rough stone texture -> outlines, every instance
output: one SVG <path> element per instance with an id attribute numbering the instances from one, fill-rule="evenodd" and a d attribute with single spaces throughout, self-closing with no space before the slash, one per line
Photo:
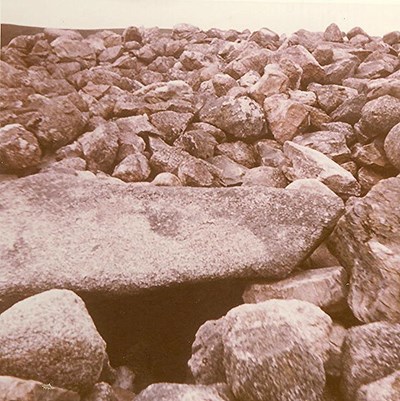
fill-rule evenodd
<path id="1" fill-rule="evenodd" d="M 219 186 L 219 174 L 218 170 L 214 168 L 211 164 L 199 159 L 193 158 L 188 158 L 181 163 L 178 168 L 177 175 L 182 184 L 186 186 L 199 187 L 215 187 Z"/>
<path id="2" fill-rule="evenodd" d="M 153 185 L 158 186 L 181 186 L 182 184 L 178 177 L 174 174 L 165 172 L 166 173 L 161 173 L 156 176 L 152 182 Z"/>
<path id="3" fill-rule="evenodd" d="M 384 149 L 387 157 L 392 165 L 400 171 L 400 123 L 392 128 L 386 137 L 384 144 Z"/>
<path id="4" fill-rule="evenodd" d="M 346 206 L 346 213 L 339 221 L 329 240 L 332 249 L 335 255 L 351 274 L 351 282 L 348 302 L 353 312 L 358 319 L 365 322 L 380 320 L 400 321 L 400 305 L 399 301 L 400 287 L 399 267 L 400 259 L 400 205 L 398 201 L 400 197 L 400 177 L 395 177 L 380 181 L 364 198 L 355 199 Z"/>
<path id="5" fill-rule="evenodd" d="M 50 288 L 67 288 L 78 291 L 96 292 L 100 290 L 118 294 L 136 292 L 141 289 L 179 283 L 230 277 L 284 277 L 315 248 L 333 226 L 343 210 L 342 200 L 328 192 L 312 193 L 296 190 L 271 189 L 256 187 L 221 189 L 160 188 L 138 187 L 127 184 L 67 175 L 41 174 L 13 181 L 1 183 L 2 207 L 0 214 L 1 226 L 8 227 L 6 236 L 1 236 L 0 293 L 5 297 L 20 297 Z M 224 238 L 216 248 L 215 238 Z M 282 226 L 282 222 L 288 220 L 290 224 Z"/>
<path id="6" fill-rule="evenodd" d="M 341 167 L 336 163 L 323 154 L 313 149 L 287 141 L 284 145 L 284 153 L 288 160 L 287 164 L 283 170 L 290 181 L 305 178 L 315 178 L 319 180 L 327 186 L 334 192 L 343 196 L 360 195 L 360 187 L 356 179 L 346 170 Z"/>
<path id="7" fill-rule="evenodd" d="M 308 126 L 309 120 L 309 110 L 301 103 L 295 102 L 279 95 L 275 95 L 266 99 L 264 103 L 264 111 L 272 134 L 279 143 L 283 143 L 288 140 L 292 140 L 295 136 L 300 134 Z"/>
<path id="8" fill-rule="evenodd" d="M 256 155 L 253 147 L 252 146 L 241 141 L 234 142 L 227 142 L 216 146 L 216 154 L 220 154 L 224 155 L 228 157 L 234 161 L 248 168 L 256 167 L 257 163 L 256 159 Z"/>
<path id="9" fill-rule="evenodd" d="M 193 114 L 189 113 L 179 113 L 175 111 L 160 111 L 162 112 L 155 113 L 150 116 L 150 122 L 159 130 L 161 138 L 170 144 L 184 132 L 190 121 L 193 117 Z"/>
<path id="10" fill-rule="evenodd" d="M 356 401 L 374 401 L 378 400 L 385 401 L 396 401 L 400 399 L 400 370 L 398 370 L 390 375 L 384 378 L 360 387 L 357 393 L 356 397 Z"/>
<path id="11" fill-rule="evenodd" d="M 331 330 L 329 338 L 329 344 L 328 359 L 325 364 L 325 368 L 327 375 L 337 378 L 341 377 L 343 368 L 342 367 L 342 354 L 343 346 L 345 339 L 347 335 L 347 329 L 340 325 L 341 324 L 334 323 Z"/>
<path id="12" fill-rule="evenodd" d="M 254 138 L 259 137 L 263 134 L 263 130 L 265 122 L 264 118 L 264 114 L 260 106 L 253 100 L 244 96 L 236 99 L 229 97 L 222 97 L 216 100 L 211 100 L 200 110 L 199 115 L 200 120 L 214 125 L 224 131 L 228 134 L 238 139 Z"/>
<path id="13" fill-rule="evenodd" d="M 28 131 L 20 124 L 13 124 L 0 128 L 0 171 L 8 171 L 19 170 L 35 166 L 39 164 L 42 153 L 36 138 L 32 133 Z"/>
<path id="14" fill-rule="evenodd" d="M 224 186 L 233 186 L 238 185 L 243 183 L 243 179 L 248 169 L 242 165 L 232 160 L 228 157 L 224 155 L 219 155 L 212 158 L 208 159 L 208 162 L 218 169 L 219 173 L 219 177 L 221 181 Z"/>
<path id="15" fill-rule="evenodd" d="M 202 385 L 173 384 L 169 383 L 158 383 L 151 385 L 141 392 L 135 399 L 135 401 L 194 401 L 234 401 L 227 384 L 219 384 L 210 386 Z"/>
<path id="16" fill-rule="evenodd" d="M 309 303 L 295 300 L 272 300 L 257 304 L 251 304 L 242 305 L 231 310 L 224 318 L 224 330 L 222 336 L 224 351 L 224 360 L 227 382 L 236 398 L 250 401 L 259 400 L 293 401 L 298 399 L 315 400 L 321 400 L 326 380 L 323 364 L 326 359 L 329 345 L 328 339 L 331 328 L 331 319 L 317 307 Z"/>
<path id="17" fill-rule="evenodd" d="M 267 139 L 256 142 L 255 146 L 254 146 L 258 154 L 258 158 L 262 166 L 276 167 L 280 167 L 283 163 L 285 159 L 282 150 L 282 146 L 276 141 L 270 139 Z"/>
<path id="18" fill-rule="evenodd" d="M 288 182 L 287 182 L 286 178 L 280 169 L 272 167 L 265 166 L 261 166 L 250 169 L 246 172 L 243 177 L 243 181 L 242 185 L 245 186 L 263 185 L 269 187 L 283 188 L 287 186 Z"/>
<path id="19" fill-rule="evenodd" d="M 182 135 L 174 142 L 174 146 L 181 148 L 193 156 L 203 159 L 207 159 L 214 156 L 214 151 L 218 143 L 212 134 L 205 132 L 201 130 L 191 130 L 186 132 Z"/>
<path id="20" fill-rule="evenodd" d="M 15 304 L 0 315 L 0 374 L 9 375 L 33 380 L 76 391 L 86 390 L 96 383 L 100 376 L 105 356 L 105 343 L 99 334 L 81 299 L 71 291 L 65 290 L 51 290 L 30 297 Z"/>
<path id="21" fill-rule="evenodd" d="M 192 375 L 196 384 L 210 384 L 222 382 L 226 382 L 225 371 L 223 363 L 223 352 L 222 333 L 224 321 L 222 317 L 220 320 L 211 320 L 204 323 L 198 330 L 194 341 L 192 345 L 192 354 L 188 364 Z"/>
<path id="22" fill-rule="evenodd" d="M 80 397 L 78 393 L 52 386 L 47 383 L 46 384 L 31 380 L 25 380 L 9 376 L 0 376 L 0 400 L 3 401 L 80 401 Z"/>
<path id="23" fill-rule="evenodd" d="M 386 135 L 396 124 L 400 123 L 400 99 L 394 97 L 389 95 L 386 95 L 370 101 L 363 107 L 360 121 L 361 127 L 363 132 L 370 137 L 375 137 L 381 134 Z"/>
<path id="24" fill-rule="evenodd" d="M 150 176 L 151 170 L 148 160 L 144 155 L 139 153 L 135 154 L 129 155 L 120 162 L 115 168 L 112 175 L 126 182 L 136 182 L 145 181 Z"/>
<path id="25" fill-rule="evenodd" d="M 350 401 L 354 400 L 358 390 L 362 386 L 376 381 L 393 373 L 400 368 L 400 325 L 383 322 L 378 322 L 351 328 L 348 332 L 343 349 L 343 356 L 342 389 L 345 400 Z"/>
<path id="26" fill-rule="evenodd" d="M 318 306 L 327 312 L 333 312 L 342 309 L 346 306 L 347 287 L 346 285 L 348 280 L 346 272 L 341 266 L 335 267 L 312 270 L 298 273 L 286 279 L 276 282 L 256 283 L 248 285 L 245 290 L 243 296 L 244 303 L 258 303 L 272 299 L 296 299 L 309 302 Z"/>

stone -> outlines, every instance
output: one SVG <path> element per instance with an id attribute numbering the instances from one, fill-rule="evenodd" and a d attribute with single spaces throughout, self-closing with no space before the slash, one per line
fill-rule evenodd
<path id="1" fill-rule="evenodd" d="M 225 155 L 219 155 L 208 159 L 208 162 L 218 169 L 219 173 L 219 177 L 221 181 L 224 186 L 231 186 L 238 185 L 242 184 L 244 176 L 248 169 L 244 166 L 234 161 Z"/>
<path id="2" fill-rule="evenodd" d="M 0 171 L 8 172 L 33 167 L 38 165 L 41 159 L 42 152 L 36 137 L 31 132 L 26 130 L 21 124 L 11 124 L 0 128 Z"/>
<path id="3" fill-rule="evenodd" d="M 224 353 L 224 363 L 227 382 L 236 398 L 250 401 L 257 400 L 267 400 L 288 401 L 296 399 L 313 400 L 321 400 L 325 385 L 325 374 L 323 364 L 326 359 L 329 345 L 329 335 L 332 323 L 330 318 L 316 306 L 306 302 L 295 300 L 271 300 L 257 304 L 245 304 L 230 310 L 224 318 L 224 327 L 222 338 Z"/>
<path id="4" fill-rule="evenodd" d="M 359 389 L 363 386 L 381 379 L 393 373 L 400 368 L 400 325 L 383 322 L 377 322 L 356 327 L 350 328 L 344 343 L 342 359 L 343 363 L 342 378 L 342 392 L 346 401 L 353 401 Z"/>
<path id="5" fill-rule="evenodd" d="M 182 184 L 182 185 L 196 187 L 207 187 L 220 186 L 218 178 L 218 171 L 211 165 L 203 160 L 198 159 L 194 158 L 188 158 L 181 163 L 178 168 L 177 175 Z"/>
<path id="6" fill-rule="evenodd" d="M 118 129 L 114 123 L 108 123 L 97 127 L 94 131 L 83 134 L 78 140 L 82 148 L 83 155 L 86 161 L 88 170 L 95 172 L 99 171 L 110 172 L 112 169 L 117 156 L 118 148 Z"/>
<path id="7" fill-rule="evenodd" d="M 133 116 L 123 118 L 119 118 L 114 121 L 118 128 L 121 133 L 125 136 L 124 134 L 127 134 L 139 136 L 153 135 L 160 136 L 161 134 L 155 126 L 149 122 L 149 117 L 145 114 L 141 115 Z M 142 149 L 142 146 L 139 147 Z"/>
<path id="8" fill-rule="evenodd" d="M 259 161 L 262 166 L 275 167 L 280 167 L 283 163 L 285 159 L 282 150 L 282 146 L 277 141 L 269 139 L 265 139 L 256 142 L 254 147 L 257 152 Z"/>
<path id="9" fill-rule="evenodd" d="M 280 68 L 278 64 L 270 64 L 265 67 L 264 72 L 262 76 L 254 85 L 249 88 L 249 93 L 252 98 L 262 105 L 265 98 L 276 94 L 285 93 L 288 91 L 290 81 L 288 77 Z"/>
<path id="10" fill-rule="evenodd" d="M 312 269 L 317 269 L 329 267 L 339 266 L 340 264 L 336 257 L 332 255 L 327 246 L 326 242 L 321 243 L 317 249 L 311 254 L 308 260 Z M 301 181 L 310 181 L 308 180 L 298 180 L 289 185 L 293 185 L 292 186 L 299 183 Z M 311 180 L 319 183 L 321 182 L 315 180 Z"/>
<path id="11" fill-rule="evenodd" d="M 192 375 L 196 384 L 205 384 L 203 385 L 226 382 L 225 369 L 223 363 L 223 352 L 222 333 L 224 321 L 223 318 L 216 320 L 210 320 L 204 323 L 198 330 L 196 334 L 195 339 L 192 345 L 192 354 L 188 364 Z"/>
<path id="12" fill-rule="evenodd" d="M 186 132 L 182 135 L 174 142 L 174 146 L 175 146 L 184 150 L 193 156 L 199 158 L 203 159 L 207 159 L 214 156 L 214 151 L 218 143 L 214 136 L 209 133 L 205 132 L 201 130 L 191 130 Z"/>
<path id="13" fill-rule="evenodd" d="M 59 161 L 52 162 L 49 164 L 41 168 L 41 172 L 44 172 L 52 170 L 55 171 L 55 170 L 66 173 L 70 172 L 72 173 L 76 171 L 81 171 L 86 170 L 86 161 L 79 157 L 69 157 L 71 158 L 66 158 Z"/>
<path id="14" fill-rule="evenodd" d="M 361 187 L 353 175 L 323 154 L 313 149 L 288 141 L 284 145 L 283 150 L 288 162 L 284 167 L 284 172 L 288 179 L 292 181 L 304 178 L 315 178 L 319 180 L 336 193 L 342 196 L 359 196 Z"/>
<path id="15" fill-rule="evenodd" d="M 336 42 L 340 43 L 343 42 L 343 35 L 339 28 L 336 24 L 332 23 L 326 29 L 323 36 L 324 40 L 332 42 Z"/>
<path id="16" fill-rule="evenodd" d="M 358 122 L 362 114 L 363 107 L 366 105 L 367 100 L 366 95 L 362 94 L 353 97 L 345 101 L 330 114 L 333 121 L 340 122 L 344 122 L 353 125 Z"/>
<path id="17" fill-rule="evenodd" d="M 322 130 L 339 132 L 344 134 L 345 136 L 347 145 L 350 146 L 354 144 L 357 140 L 354 130 L 351 124 L 343 122 L 338 121 L 336 122 L 332 122 L 324 123 L 321 128 Z"/>
<path id="18" fill-rule="evenodd" d="M 75 391 L 83 391 L 88 389 L 96 383 L 101 373 L 106 353 L 105 349 L 106 345 L 97 330 L 82 300 L 74 292 L 67 290 L 49 290 L 25 299 L 15 304 L 0 315 L 0 374 L 15 376 L 22 378 L 34 380 Z"/>
<path id="19" fill-rule="evenodd" d="M 346 138 L 343 133 L 335 131 L 315 131 L 317 132 L 308 133 L 298 136 L 293 139 L 293 142 L 310 148 L 318 151 L 324 154 L 334 161 L 338 163 L 349 161 L 351 153 L 346 143 Z"/>
<path id="20" fill-rule="evenodd" d="M 45 384 L 32 380 L 24 380 L 19 378 L 7 376 L 0 376 L 0 387 L 1 401 L 19 401 L 17 400 L 26 401 L 80 401 L 80 397 L 78 393 L 52 386 L 49 382 Z"/>
<path id="21" fill-rule="evenodd" d="M 129 367 L 125 366 L 119 366 L 116 370 L 116 378 L 114 382 L 113 383 L 113 387 L 117 387 L 125 390 L 133 392 L 134 390 L 135 375 Z"/>
<path id="22" fill-rule="evenodd" d="M 325 75 L 324 84 L 330 84 L 343 85 L 343 81 L 348 78 L 353 77 L 360 62 L 356 56 L 349 58 L 341 59 L 323 67 L 323 70 Z"/>
<path id="23" fill-rule="evenodd" d="M 279 41 L 279 35 L 267 28 L 261 28 L 260 30 L 252 32 L 252 33 L 248 39 L 249 41 L 253 41 L 255 42 L 262 47 L 267 47 L 275 42 Z"/>
<path id="24" fill-rule="evenodd" d="M 89 394 L 84 397 L 83 401 L 118 401 L 113 390 L 113 389 L 110 384 L 104 382 L 100 382 L 95 384 Z"/>
<path id="25" fill-rule="evenodd" d="M 383 41 L 388 44 L 391 45 L 395 44 L 396 43 L 400 43 L 400 31 L 393 31 L 388 33 L 383 36 Z"/>
<path id="26" fill-rule="evenodd" d="M 224 74 L 220 73 L 215 75 L 214 75 L 212 79 L 212 83 L 216 94 L 218 97 L 223 96 L 227 94 L 229 90 L 236 86 L 237 86 L 237 84 L 236 80 L 227 74 Z"/>
<path id="27" fill-rule="evenodd" d="M 129 155 L 122 160 L 114 169 L 112 176 L 120 179 L 126 182 L 135 182 L 146 181 L 149 176 L 150 176 L 151 170 L 148 159 L 144 155 L 139 153 Z"/>
<path id="28" fill-rule="evenodd" d="M 204 385 L 175 384 L 169 383 L 155 383 L 157 384 L 152 384 L 135 397 L 135 401 L 190 401 L 234 401 L 230 391 L 227 385 L 222 383 L 208 386 Z"/>
<path id="29" fill-rule="evenodd" d="M 289 99 L 290 99 L 296 102 L 311 106 L 316 106 L 317 101 L 317 97 L 316 96 L 313 92 L 297 90 L 289 90 Z"/>
<path id="30" fill-rule="evenodd" d="M 347 329 L 340 325 L 341 324 L 334 323 L 331 331 L 329 337 L 329 344 L 328 359 L 325 364 L 325 368 L 326 372 L 330 377 L 339 378 L 341 377 L 343 368 L 342 364 L 343 346 L 345 340 L 347 335 Z"/>
<path id="31" fill-rule="evenodd" d="M 361 145 L 357 144 L 353 147 L 352 152 L 352 159 L 358 164 L 362 166 L 368 166 L 373 168 L 384 169 L 388 169 L 391 167 L 384 150 L 382 141 L 378 138 L 370 143 L 365 145 Z"/>
<path id="32" fill-rule="evenodd" d="M 62 35 L 56 39 L 51 42 L 51 46 L 56 54 L 61 60 L 68 61 L 84 60 L 95 61 L 96 59 L 96 55 L 94 50 L 89 44 L 82 40 L 74 40 Z"/>
<path id="33" fill-rule="evenodd" d="M 228 142 L 220 144 L 216 146 L 216 154 L 224 155 L 228 157 L 234 161 L 248 168 L 252 168 L 257 166 L 256 155 L 253 147 L 250 145 L 241 141 L 236 141 L 234 142 Z"/>
<path id="34" fill-rule="evenodd" d="M 396 169 L 400 171 L 400 122 L 391 129 L 385 139 L 384 144 L 384 149 L 386 156 L 390 162 Z"/>
<path id="35" fill-rule="evenodd" d="M 171 173 L 165 172 L 163 173 L 159 173 L 154 179 L 151 183 L 156 186 L 181 186 L 182 184 L 178 177 Z"/>
<path id="36" fill-rule="evenodd" d="M 372 100 L 380 97 L 386 95 L 390 95 L 397 98 L 400 98 L 400 79 L 392 78 L 388 77 L 386 78 L 376 79 L 368 81 L 366 85 L 366 89 L 367 95 L 368 100 Z"/>
<path id="37" fill-rule="evenodd" d="M 397 401 L 400 397 L 400 390 L 399 386 L 400 378 L 400 370 L 399 370 L 381 379 L 371 383 L 362 386 L 358 389 L 356 397 L 356 401 L 374 401 L 378 399 L 384 401 Z"/>
<path id="38" fill-rule="evenodd" d="M 370 137 L 375 137 L 379 135 L 387 135 L 391 129 L 400 122 L 400 99 L 394 97 L 389 95 L 386 95 L 367 102 L 362 109 L 360 123 L 363 132 Z"/>
<path id="39" fill-rule="evenodd" d="M 282 144 L 286 141 L 291 140 L 297 135 L 298 135 L 308 127 L 309 121 L 309 111 L 305 105 L 285 98 L 280 95 L 277 95 L 266 98 L 263 106 L 264 108 L 266 118 L 270 129 L 273 136 L 278 142 Z"/>
<path id="40" fill-rule="evenodd" d="M 245 303 L 258 303 L 273 299 L 296 299 L 313 303 L 328 313 L 336 312 L 344 309 L 346 305 L 347 289 L 347 285 L 348 278 L 345 270 L 339 266 L 329 268 L 315 269 L 295 274 L 286 279 L 274 283 L 266 282 L 258 282 L 247 286 L 243 294 L 243 299 Z"/>
<path id="41" fill-rule="evenodd" d="M 115 45 L 117 46 L 112 46 L 105 49 L 100 53 L 98 57 L 98 61 L 104 63 L 112 63 L 118 59 L 123 53 L 124 51 L 123 46 L 119 45 Z"/>
<path id="42" fill-rule="evenodd" d="M 101 289 L 111 295 L 133 294 L 149 288 L 168 286 L 176 283 L 185 283 L 227 278 L 263 277 L 267 279 L 277 279 L 285 277 L 303 260 L 309 255 L 330 231 L 343 211 L 343 202 L 331 192 L 315 192 L 259 187 L 197 189 L 185 188 L 140 187 L 118 181 L 102 180 L 93 176 L 45 173 L 1 183 L 2 205 L 0 212 L 0 226 L 8 227 L 8 235 L 0 237 L 0 266 L 2 306 L 6 300 L 17 299 L 51 288 L 65 288 L 88 294 Z M 217 243 L 215 238 L 225 238 Z"/>
<path id="43" fill-rule="evenodd" d="M 330 113 L 338 107 L 345 101 L 354 97 L 358 95 L 357 90 L 343 86 L 339 85 L 322 85 L 315 83 L 313 83 L 308 86 L 307 90 L 314 92 L 317 96 L 317 100 L 319 105 L 325 112 Z"/>
<path id="44" fill-rule="evenodd" d="M 362 167 L 358 170 L 357 175 L 357 177 L 359 182 L 361 186 L 362 194 L 363 196 L 367 194 L 378 182 L 388 177 L 380 173 L 377 172 L 371 168 L 367 167 Z"/>
<path id="45" fill-rule="evenodd" d="M 220 143 L 226 141 L 226 134 L 220 129 L 210 124 L 202 122 L 194 122 L 196 123 L 192 123 L 188 126 L 187 131 L 196 130 L 200 130 L 206 133 L 210 134 Z"/>
<path id="46" fill-rule="evenodd" d="M 142 42 L 142 34 L 139 28 L 132 26 L 130 27 L 128 27 L 123 31 L 122 36 L 123 42 L 125 43 L 134 41 L 140 43 Z"/>
<path id="47" fill-rule="evenodd" d="M 400 226 L 400 213 L 398 200 L 400 195 L 400 177 L 395 177 L 381 181 L 372 188 L 364 198 L 356 199 L 346 206 L 346 212 L 339 221 L 329 240 L 331 250 L 341 263 L 351 274 L 350 289 L 348 300 L 350 307 L 355 315 L 360 321 L 369 322 L 379 320 L 400 321 L 400 312 L 399 295 L 400 291 L 399 268 Z"/>
<path id="48" fill-rule="evenodd" d="M 204 122 L 214 125 L 233 137 L 237 139 L 245 139 L 256 138 L 262 136 L 265 122 L 264 113 L 260 106 L 253 100 L 244 96 L 236 99 L 229 97 L 222 97 L 218 99 L 207 102 L 203 108 L 199 111 L 199 119 Z"/>
<path id="49" fill-rule="evenodd" d="M 243 181 L 242 186 L 248 186 L 261 185 L 269 187 L 283 188 L 287 186 L 287 182 L 286 178 L 282 172 L 279 168 L 270 167 L 266 166 L 259 166 L 246 171 L 243 177 Z"/>

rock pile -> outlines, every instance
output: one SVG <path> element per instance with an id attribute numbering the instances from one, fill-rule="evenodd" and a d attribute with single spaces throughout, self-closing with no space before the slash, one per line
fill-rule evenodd
<path id="1" fill-rule="evenodd" d="M 32 36 L 17 36 L 1 51 L 0 74 L 0 286 L 0 401 L 329 401 L 399 401 L 400 392 L 400 31 L 374 38 L 358 27 L 345 34 L 333 23 L 323 33 L 300 30 L 288 37 L 264 28 L 256 32 L 212 29 L 205 31 L 183 23 L 170 30 L 129 27 L 121 34 L 105 30 L 85 37 L 80 32 L 49 29 Z M 131 350 L 126 364 L 116 363 L 100 328 L 84 304 L 94 299 L 106 302 L 169 287 L 209 283 L 216 280 L 238 280 L 242 286 L 243 305 L 234 305 L 218 316 L 211 315 L 185 343 L 193 343 L 191 356 L 181 362 L 187 365 L 187 378 L 180 383 L 163 383 L 153 374 L 157 367 L 147 362 L 152 349 L 143 342 L 120 345 Z"/>

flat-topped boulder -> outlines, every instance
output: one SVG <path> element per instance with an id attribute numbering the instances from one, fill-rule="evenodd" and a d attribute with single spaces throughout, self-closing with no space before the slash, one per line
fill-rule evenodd
<path id="1" fill-rule="evenodd" d="M 260 277 L 276 279 L 285 277 L 312 252 L 331 230 L 343 211 L 343 202 L 330 191 L 317 191 L 310 189 L 287 189 L 259 187 L 212 188 L 161 187 L 130 184 L 114 179 L 78 174 L 43 173 L 0 184 L 0 226 L 3 233 L 0 237 L 0 298 L 4 302 L 14 301 L 51 288 L 62 288 L 85 293 L 106 293 L 112 295 L 131 294 L 146 289 L 184 283 L 230 278 L 251 278 Z"/>

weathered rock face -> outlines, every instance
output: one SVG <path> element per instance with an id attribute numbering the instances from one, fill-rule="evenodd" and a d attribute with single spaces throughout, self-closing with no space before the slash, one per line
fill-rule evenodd
<path id="1" fill-rule="evenodd" d="M 317 269 L 299 273 L 288 278 L 274 283 L 258 283 L 248 285 L 243 295 L 243 300 L 247 303 L 257 303 L 273 299 L 296 299 L 306 301 L 316 305 L 328 312 L 336 311 L 342 309 L 346 306 L 347 286 L 347 275 L 342 267 L 333 267 L 331 268 Z"/>
<path id="2" fill-rule="evenodd" d="M 348 332 L 344 345 L 343 352 L 343 375 L 342 388 L 346 401 L 354 400 L 358 390 L 363 386 L 381 379 L 399 370 L 400 364 L 400 325 L 381 322 L 377 322 L 357 327 L 351 328 Z"/>
<path id="3" fill-rule="evenodd" d="M 7 237 L 2 236 L 1 251 L 1 293 L 5 296 L 24 296 L 49 288 L 67 288 L 79 291 L 107 290 L 111 293 L 131 293 L 145 288 L 206 279 L 254 276 L 285 277 L 323 238 L 341 214 L 343 205 L 339 198 L 330 193 L 313 193 L 254 187 L 203 190 L 156 188 L 139 188 L 97 179 L 87 179 L 66 175 L 41 174 L 1 184 L 2 198 L 1 225 L 9 228 Z M 286 219 L 291 222 L 283 230 L 282 223 Z M 216 238 L 224 239 L 216 248 Z M 30 235 L 33 226 L 36 236 Z M 54 197 L 58 198 L 54 208 Z"/>
<path id="4" fill-rule="evenodd" d="M 227 381 L 234 395 L 239 399 L 253 400 L 270 399 L 285 401 L 297 399 L 320 400 L 324 391 L 325 381 L 325 375 L 323 366 L 328 346 L 328 337 L 331 326 L 331 319 L 317 307 L 309 303 L 298 301 L 289 301 L 274 300 L 254 305 L 242 305 L 231 310 L 225 317 L 224 328 L 222 339 L 224 350 L 224 363 Z"/>
<path id="5" fill-rule="evenodd" d="M 386 401 L 397 401 L 400 397 L 400 390 L 398 384 L 400 380 L 400 372 L 398 369 L 396 372 L 384 378 L 368 384 L 361 386 L 357 392 L 356 401 L 374 401 L 378 399 Z"/>
<path id="6" fill-rule="evenodd" d="M 387 136 L 385 140 L 384 147 L 386 155 L 392 165 L 400 171 L 400 123 L 391 129 Z"/>
<path id="7" fill-rule="evenodd" d="M 0 315 L 0 374 L 36 380 L 44 383 L 76 391 L 88 390 L 99 379 L 105 357 L 105 343 L 99 334 L 82 301 L 77 295 L 70 291 L 64 290 L 50 290 L 26 299 L 17 303 Z"/>
<path id="8" fill-rule="evenodd" d="M 400 178 L 394 177 L 380 182 L 363 198 L 353 200 L 347 207 L 345 214 L 338 223 L 330 239 L 330 244 L 335 254 L 351 274 L 349 304 L 357 318 L 365 322 L 380 320 L 400 321 L 400 305 L 399 301 L 400 287 L 399 271 L 400 227 L 400 211 L 399 207 L 400 191 Z"/>
<path id="9" fill-rule="evenodd" d="M 17 400 L 26 401 L 80 401 L 80 397 L 78 393 L 71 391 L 55 387 L 48 383 L 46 384 L 31 380 L 25 380 L 9 376 L 0 376 L 0 392 L 2 401 L 13 401 Z"/>
<path id="10" fill-rule="evenodd" d="M 165 383 L 158 383 L 151 385 L 140 393 L 135 399 L 135 401 L 151 401 L 155 400 L 162 401 L 187 401 L 185 400 L 200 401 L 206 400 L 213 401 L 232 401 L 234 400 L 228 388 L 225 384 L 219 384 L 210 386 L 200 385 L 175 384 Z"/>

